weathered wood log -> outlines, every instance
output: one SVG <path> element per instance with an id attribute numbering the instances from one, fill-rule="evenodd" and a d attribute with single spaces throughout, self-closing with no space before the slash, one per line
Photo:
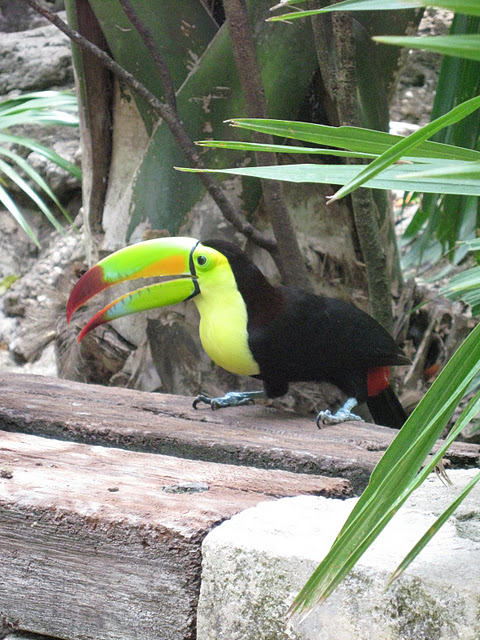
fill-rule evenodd
<path id="1" fill-rule="evenodd" d="M 231 408 L 213 412 L 206 406 L 193 411 L 191 398 L 83 384 L 50 378 L 0 373 L 0 429 L 34 434 L 89 443 L 210 461 L 348 478 L 357 493 L 364 488 L 375 465 L 396 434 L 394 430 L 365 423 L 347 423 L 318 430 L 313 419 L 300 417 L 291 412 L 281 411 L 261 405 Z M 480 458 L 480 446 L 458 443 L 451 448 L 448 457 L 454 466 L 476 466 Z"/>
<path id="2" fill-rule="evenodd" d="M 193 640 L 201 569 L 201 541 L 213 526 L 243 509 L 274 497 L 304 494 L 319 494 L 342 497 L 352 493 L 348 481 L 315 476 L 226 465 L 68 442 L 17 433 L 0 433 L 0 616 L 23 630 L 74 640 Z"/>

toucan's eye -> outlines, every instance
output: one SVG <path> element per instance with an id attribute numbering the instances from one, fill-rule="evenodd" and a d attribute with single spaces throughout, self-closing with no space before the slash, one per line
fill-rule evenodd
<path id="1" fill-rule="evenodd" d="M 207 257 L 204 255 L 199 255 L 198 257 L 197 255 L 196 261 L 198 266 L 202 266 L 206 265 L 207 261 Z"/>

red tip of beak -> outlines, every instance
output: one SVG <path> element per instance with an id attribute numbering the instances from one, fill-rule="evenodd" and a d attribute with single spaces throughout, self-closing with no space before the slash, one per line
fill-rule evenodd
<path id="1" fill-rule="evenodd" d="M 66 315 L 68 324 L 70 321 L 71 317 L 75 311 L 92 297 L 112 284 L 104 281 L 104 276 L 102 268 L 98 265 L 96 265 L 83 275 L 77 283 L 71 293 L 67 305 Z"/>
<path id="2" fill-rule="evenodd" d="M 95 315 L 83 328 L 78 336 L 77 340 L 79 342 L 91 331 L 97 327 L 109 321 L 105 317 L 105 309 L 103 309 Z"/>

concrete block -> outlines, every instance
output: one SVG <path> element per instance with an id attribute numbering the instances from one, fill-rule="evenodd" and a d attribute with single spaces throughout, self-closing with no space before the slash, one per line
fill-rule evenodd
<path id="1" fill-rule="evenodd" d="M 210 532 L 204 540 L 202 582 L 198 613 L 198 640 L 479 640 L 480 633 L 480 485 L 475 487 L 454 517 L 449 520 L 429 545 L 390 590 L 384 592 L 388 577 L 404 556 L 477 471 L 449 471 L 454 486 L 448 488 L 432 475 L 392 520 L 347 579 L 324 605 L 315 607 L 307 616 L 287 623 L 286 612 L 293 599 L 330 547 L 357 499 L 341 500 L 307 496 L 282 499 L 276 502 L 263 502 L 236 515 Z"/>

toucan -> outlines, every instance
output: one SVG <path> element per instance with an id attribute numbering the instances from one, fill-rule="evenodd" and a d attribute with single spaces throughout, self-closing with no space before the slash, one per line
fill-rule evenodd
<path id="1" fill-rule="evenodd" d="M 201 394 L 194 400 L 193 407 L 203 402 L 215 409 L 246 404 L 259 397 L 275 398 L 287 394 L 289 383 L 298 381 L 331 382 L 349 398 L 336 413 L 324 409 L 317 414 L 317 425 L 362 419 L 351 411 L 358 404 L 366 402 L 375 423 L 400 429 L 407 417 L 390 384 L 390 366 L 411 364 L 409 360 L 386 330 L 371 316 L 349 303 L 338 299 L 318 296 L 293 287 L 272 285 L 242 250 L 234 244 L 220 239 L 201 241 L 187 237 L 169 237 L 149 240 L 128 246 L 104 258 L 81 277 L 72 291 L 67 304 L 67 319 L 92 296 L 115 284 L 129 280 L 159 276 L 181 276 L 174 279 L 154 283 L 117 298 L 96 314 L 79 333 L 79 341 L 94 328 L 122 316 L 193 299 L 200 314 L 199 332 L 203 348 L 213 361 L 231 373 L 259 378 L 263 383 L 264 391 L 229 392 L 224 397 L 214 398 Z"/>

